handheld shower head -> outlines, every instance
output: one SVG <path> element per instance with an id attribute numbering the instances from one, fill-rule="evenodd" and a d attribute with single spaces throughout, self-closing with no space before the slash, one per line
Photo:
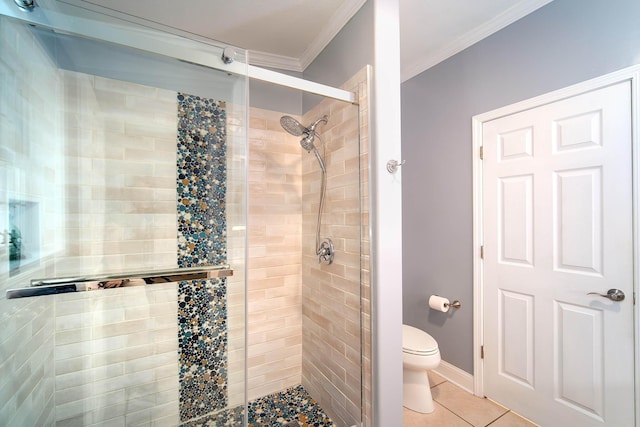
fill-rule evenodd
<path id="1" fill-rule="evenodd" d="M 314 146 L 313 142 L 315 138 L 315 132 L 307 134 L 301 139 L 300 143 L 301 147 L 307 151 L 307 152 L 311 152 L 311 150 L 315 149 L 315 144 Z"/>

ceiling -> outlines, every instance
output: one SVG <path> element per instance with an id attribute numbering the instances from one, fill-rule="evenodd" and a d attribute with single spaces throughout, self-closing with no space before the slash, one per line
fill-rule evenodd
<path id="1" fill-rule="evenodd" d="M 142 18 L 250 50 L 251 64 L 300 72 L 305 69 L 367 0 L 191 0 L 187 3 L 173 0 L 61 0 L 88 7 Z M 548 3 L 553 0 L 400 0 L 400 13 L 401 75 L 403 82 Z"/>

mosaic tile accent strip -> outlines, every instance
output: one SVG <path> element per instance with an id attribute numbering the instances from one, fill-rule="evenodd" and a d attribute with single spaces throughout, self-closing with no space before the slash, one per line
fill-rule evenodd
<path id="1" fill-rule="evenodd" d="M 178 92 L 178 142 L 177 165 L 178 219 L 178 266 L 183 267 L 193 267 L 203 265 L 217 265 L 226 263 L 226 214 L 225 210 L 226 184 L 226 103 Z"/>
<path id="2" fill-rule="evenodd" d="M 178 267 L 190 267 L 225 264 L 227 255 L 225 198 L 226 194 L 226 118 L 225 103 L 186 94 L 178 93 L 177 171 Z M 227 327 L 226 278 L 180 282 L 178 287 L 179 393 L 179 413 L 182 422 L 225 410 L 228 404 L 227 351 L 228 344 Z M 223 415 L 215 415 L 222 426 L 233 422 L 233 417 L 229 416 L 227 421 L 222 421 Z"/>
<path id="3" fill-rule="evenodd" d="M 179 357 L 179 395 L 180 419 L 184 421 L 226 408 L 228 403 L 227 394 L 227 346 L 226 279 L 211 279 L 180 282 L 178 287 Z"/>
<path id="4" fill-rule="evenodd" d="M 308 393 L 301 384 L 280 392 L 269 395 L 249 402 L 248 415 L 248 427 L 271 427 L 282 426 L 291 421 L 297 421 L 301 427 L 335 427 L 334 423 L 323 411 L 313 398 Z"/>

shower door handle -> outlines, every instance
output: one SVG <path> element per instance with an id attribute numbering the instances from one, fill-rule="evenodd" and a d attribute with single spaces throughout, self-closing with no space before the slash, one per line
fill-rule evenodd
<path id="1" fill-rule="evenodd" d="M 602 294 L 597 292 L 591 292 L 586 295 L 597 295 L 602 297 L 607 298 L 613 301 L 619 302 L 624 300 L 625 296 L 624 292 L 618 289 L 609 289 L 606 294 Z"/>
<path id="2" fill-rule="evenodd" d="M 31 280 L 31 286 L 23 288 L 6 290 L 6 299 L 51 295 L 76 292 L 94 291 L 125 287 L 168 283 L 204 279 L 220 278 L 233 276 L 233 271 L 229 265 L 219 265 L 217 266 L 208 266 L 184 268 L 177 268 L 160 271 L 159 270 L 135 273 L 131 273 L 109 276 L 98 276 Z"/>

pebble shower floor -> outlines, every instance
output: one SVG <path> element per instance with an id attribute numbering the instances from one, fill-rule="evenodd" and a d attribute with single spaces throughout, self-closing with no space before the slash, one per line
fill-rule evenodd
<path id="1" fill-rule="evenodd" d="M 323 411 L 317 403 L 302 386 L 298 385 L 280 392 L 274 393 L 249 402 L 248 407 L 248 427 L 287 427 L 291 425 L 303 427 L 335 427 L 334 423 Z M 228 411 L 224 411 L 182 424 L 181 427 L 232 427 L 240 425 L 242 417 L 242 407 L 237 407 Z M 293 421 L 298 424 L 289 424 Z"/>
<path id="2" fill-rule="evenodd" d="M 286 425 L 291 421 L 298 421 L 298 424 L 303 427 L 334 427 L 335 425 L 331 419 L 326 415 L 317 403 L 308 393 L 301 384 L 280 392 L 269 395 L 249 402 L 249 427 L 278 427 Z"/>

